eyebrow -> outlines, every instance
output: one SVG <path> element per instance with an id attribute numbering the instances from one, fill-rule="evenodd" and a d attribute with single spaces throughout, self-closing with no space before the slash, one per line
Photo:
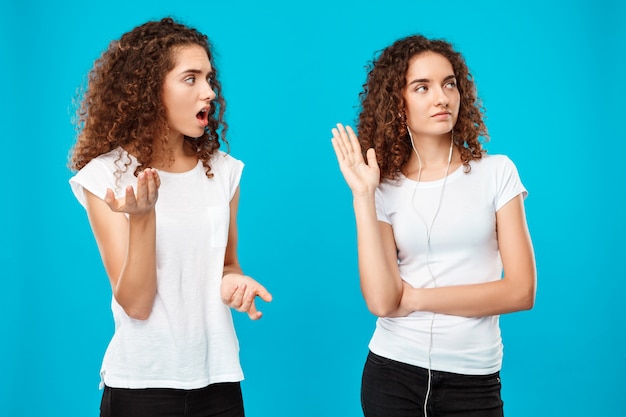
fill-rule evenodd
<path id="1" fill-rule="evenodd" d="M 187 69 L 180 72 L 179 75 L 188 74 L 202 74 L 203 72 L 203 71 L 198 69 L 190 68 L 191 69 Z M 210 71 L 209 71 L 207 75 L 212 76 L 210 75 L 214 75 L 214 71 L 212 70 Z"/>
<path id="2" fill-rule="evenodd" d="M 421 78 L 423 79 L 416 79 L 410 82 L 408 85 L 412 85 L 418 83 L 428 83 L 432 80 L 425 78 Z M 443 81 L 448 81 L 456 78 L 455 75 L 447 75 L 449 76 L 445 77 Z"/>

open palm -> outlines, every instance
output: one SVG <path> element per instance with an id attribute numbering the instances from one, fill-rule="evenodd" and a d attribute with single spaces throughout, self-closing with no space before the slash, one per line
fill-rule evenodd
<path id="1" fill-rule="evenodd" d="M 107 204 L 113 211 L 131 214 L 144 214 L 153 210 L 158 198 L 158 189 L 160 185 L 160 179 L 158 173 L 155 169 L 148 168 L 138 175 L 137 186 L 137 192 L 130 186 L 126 187 L 124 196 L 116 199 L 111 189 L 108 188 L 104 199 Z"/>
<path id="2" fill-rule="evenodd" d="M 376 158 L 375 152 L 373 148 L 367 149 L 367 164 L 364 160 L 358 138 L 350 126 L 345 127 L 337 123 L 337 127 L 332 129 L 333 136 L 332 141 L 333 147 L 340 166 L 340 169 L 348 185 L 354 194 L 373 192 L 379 184 L 380 172 Z"/>

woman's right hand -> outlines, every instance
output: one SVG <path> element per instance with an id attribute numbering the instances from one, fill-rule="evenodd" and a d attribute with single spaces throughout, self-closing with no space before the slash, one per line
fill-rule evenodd
<path id="1" fill-rule="evenodd" d="M 116 199 L 112 189 L 107 189 L 104 200 L 112 211 L 126 213 L 130 215 L 140 215 L 148 213 L 153 210 L 158 198 L 158 189 L 160 185 L 160 179 L 157 171 L 151 168 L 147 168 L 138 175 L 137 180 L 137 191 L 136 194 L 132 186 L 127 186 L 125 192 L 125 196 Z"/>
<path id="2" fill-rule="evenodd" d="M 368 149 L 366 155 L 367 159 L 367 163 L 364 161 L 360 145 L 357 137 L 352 128 L 348 125 L 345 129 L 342 124 L 337 124 L 337 127 L 332 129 L 333 137 L 331 141 L 343 175 L 347 183 L 354 195 L 361 194 L 372 194 L 378 185 L 380 178 L 380 172 L 375 153 L 373 148 Z"/>

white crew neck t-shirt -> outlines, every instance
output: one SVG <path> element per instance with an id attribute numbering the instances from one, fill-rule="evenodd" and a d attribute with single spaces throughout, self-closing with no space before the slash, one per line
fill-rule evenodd
<path id="1" fill-rule="evenodd" d="M 156 208 L 157 293 L 152 312 L 147 320 L 137 320 L 129 317 L 113 297 L 111 305 L 115 326 L 115 332 L 106 351 L 101 368 L 102 383 L 116 388 L 166 388 L 189 389 L 201 388 L 213 383 L 242 381 L 243 375 L 239 360 L 239 347 L 233 324 L 230 308 L 221 302 L 220 290 L 230 217 L 229 204 L 238 186 L 244 164 L 222 152 L 216 152 L 210 163 L 213 178 L 208 178 L 201 161 L 190 171 L 179 173 L 159 171 L 161 182 Z M 107 187 L 122 195 L 127 184 L 136 187 L 137 180 L 133 173 L 138 165 L 136 159 L 121 149 L 117 149 L 92 160 L 69 180 L 72 190 L 81 204 L 85 205 L 84 189 L 103 199 Z M 131 164 L 124 170 L 124 165 L 128 160 Z"/>
<path id="2" fill-rule="evenodd" d="M 417 183 L 403 176 L 394 181 L 384 180 L 376 191 L 377 218 L 392 225 L 398 252 L 398 264 L 401 278 L 416 288 L 427 288 L 490 282 L 502 278 L 502 268 L 496 233 L 496 212 L 509 201 L 521 193 L 525 197 L 527 193 L 521 182 L 516 168 L 508 157 L 501 155 L 486 155 L 481 160 L 470 162 L 471 172 L 465 173 L 462 166 L 444 180 Z M 432 329 L 431 369 L 435 370 L 474 375 L 489 374 L 500 370 L 502 359 L 502 344 L 499 326 L 499 316 L 469 318 L 435 313 Z M 433 312 L 414 312 L 407 317 L 397 318 L 379 318 L 369 348 L 374 353 L 394 360 L 425 368 L 429 367 L 429 345 Z M 430 250 L 428 246 L 427 231 L 431 227 Z M 441 197 L 441 204 L 438 214 L 433 221 Z"/>

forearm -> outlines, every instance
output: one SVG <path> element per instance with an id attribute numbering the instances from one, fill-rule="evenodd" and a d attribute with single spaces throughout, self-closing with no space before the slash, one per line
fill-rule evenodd
<path id="1" fill-rule="evenodd" d="M 529 280 L 525 283 L 505 278 L 497 281 L 478 284 L 431 288 L 412 288 L 405 285 L 402 301 L 402 310 L 409 311 L 425 311 L 467 317 L 479 317 L 497 315 L 530 309 L 534 306 L 535 294 L 534 280 Z"/>
<path id="2" fill-rule="evenodd" d="M 128 224 L 128 244 L 125 261 L 114 289 L 114 295 L 117 301 L 124 309 L 129 316 L 138 319 L 147 319 L 151 313 L 157 289 L 156 270 L 156 222 L 154 210 L 147 214 L 139 216 L 131 215 Z"/>
<path id="3" fill-rule="evenodd" d="M 377 316 L 386 316 L 398 310 L 402 293 L 402 282 L 398 272 L 396 247 L 392 229 L 390 225 L 383 225 L 377 220 L 375 200 L 375 192 L 380 182 L 380 170 L 377 162 L 375 149 L 371 148 L 366 151 L 367 164 L 363 157 L 359 141 L 351 127 L 344 128 L 340 123 L 337 127 L 332 129 L 333 135 L 332 143 L 343 175 L 353 194 L 353 204 L 356 220 L 359 270 L 362 293 L 370 311 Z"/>
<path id="4" fill-rule="evenodd" d="M 357 235 L 358 259 L 361 289 L 368 308 L 376 316 L 387 316 L 398 309 L 402 293 L 402 282 L 397 271 L 390 267 L 387 252 L 391 251 L 395 260 L 395 243 L 393 249 L 386 248 L 377 217 L 374 199 L 373 195 L 356 195 L 353 201 L 355 215 L 356 219 Z"/>
<path id="5" fill-rule="evenodd" d="M 228 264 L 225 264 L 224 267 L 223 272 L 223 276 L 225 276 L 229 274 L 238 274 L 243 275 L 243 273 L 242 269 L 238 263 L 232 263 Z"/>

